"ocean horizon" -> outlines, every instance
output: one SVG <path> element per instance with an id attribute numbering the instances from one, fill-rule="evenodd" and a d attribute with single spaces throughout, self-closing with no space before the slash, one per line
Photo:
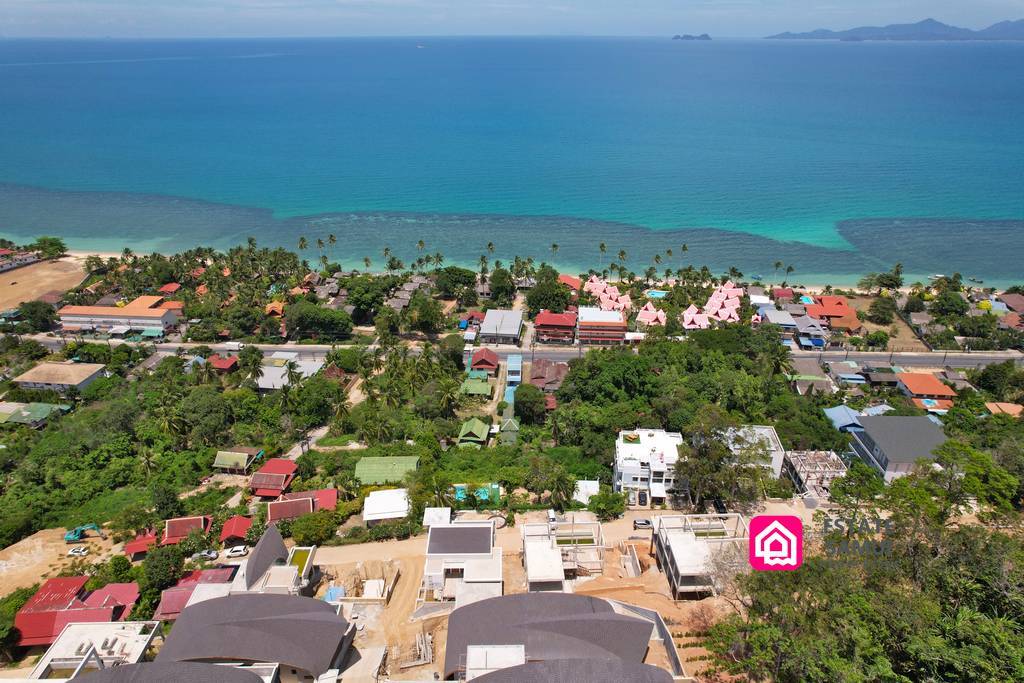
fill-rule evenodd
<path id="1" fill-rule="evenodd" d="M 626 267 L 641 274 L 659 254 L 658 272 L 690 263 L 772 277 L 778 259 L 795 267 L 793 281 L 851 283 L 865 272 L 887 269 L 898 261 L 913 278 L 954 270 L 999 286 L 1019 279 L 1024 230 L 1024 43 L 794 43 L 750 40 L 674 41 L 666 38 L 357 38 L 112 41 L 0 40 L 0 236 L 20 240 L 43 234 L 61 235 L 75 249 L 173 251 L 200 244 L 226 248 L 253 236 L 262 244 L 295 248 L 299 238 L 338 237 L 331 259 L 356 267 L 368 255 L 380 266 L 384 246 L 408 261 L 418 256 L 417 240 L 452 263 L 474 265 L 489 241 L 497 245 L 492 259 L 532 256 L 568 268 L 600 267 L 625 249 Z"/>

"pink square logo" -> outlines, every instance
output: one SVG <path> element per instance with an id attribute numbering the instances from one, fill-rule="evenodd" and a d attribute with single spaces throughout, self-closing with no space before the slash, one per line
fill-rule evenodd
<path id="1" fill-rule="evenodd" d="M 749 535 L 748 558 L 753 569 L 761 571 L 791 571 L 801 567 L 803 560 L 803 527 L 801 519 L 795 516 L 758 515 L 752 518 L 749 525 Z"/>

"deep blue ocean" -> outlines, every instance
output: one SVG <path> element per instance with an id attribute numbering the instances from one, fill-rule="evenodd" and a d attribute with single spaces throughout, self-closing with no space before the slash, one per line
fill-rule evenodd
<path id="1" fill-rule="evenodd" d="M 390 246 L 400 257 L 415 257 L 418 239 L 451 262 L 475 263 L 489 241 L 498 247 L 492 259 L 531 255 L 571 267 L 607 265 L 596 244 L 627 252 L 627 266 L 640 272 L 669 247 L 658 270 L 691 262 L 771 276 L 776 259 L 794 265 L 797 279 L 847 281 L 900 260 L 908 272 L 920 275 L 955 270 L 996 283 L 1021 279 L 1024 253 L 1024 43 L 867 43 L 576 38 L 383 39 L 171 41 L 0 41 L 0 235 L 21 239 L 38 234 L 62 234 L 73 247 L 119 251 L 124 246 L 171 251 L 195 244 L 230 246 L 253 234 L 260 242 L 295 247 L 298 238 L 339 237 L 330 256 L 354 265 Z"/>

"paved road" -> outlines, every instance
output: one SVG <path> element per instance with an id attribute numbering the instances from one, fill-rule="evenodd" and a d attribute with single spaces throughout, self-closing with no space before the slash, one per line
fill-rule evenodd
<path id="1" fill-rule="evenodd" d="M 1011 359 L 1019 364 L 1024 363 L 1024 354 L 1014 351 L 947 352 L 869 352 L 834 350 L 817 352 L 796 351 L 792 354 L 797 358 L 812 358 L 822 361 L 854 360 L 860 362 L 882 365 L 891 364 L 901 366 L 974 368 Z M 527 361 L 543 358 L 556 361 L 568 361 L 581 356 L 589 348 L 576 346 L 537 346 L 533 348 L 519 348 L 508 345 L 488 345 L 504 361 L 509 355 L 520 354 Z M 298 353 L 305 360 L 321 359 L 332 349 L 332 345 L 302 344 L 261 344 L 255 345 L 267 354 L 277 351 L 289 351 Z M 190 343 L 159 343 L 154 346 L 161 352 L 176 353 L 179 349 L 186 350 L 201 345 Z M 61 339 L 44 335 L 31 336 L 48 348 L 56 350 L 63 345 Z M 235 348 L 229 344 L 208 344 L 213 350 L 227 352 Z M 110 340 L 112 344 L 127 343 L 120 340 Z"/>

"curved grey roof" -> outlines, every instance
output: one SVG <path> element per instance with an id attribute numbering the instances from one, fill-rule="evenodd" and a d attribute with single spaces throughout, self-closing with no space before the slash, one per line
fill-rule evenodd
<path id="1" fill-rule="evenodd" d="M 255 673 L 227 666 L 219 666 L 211 664 L 188 662 L 152 662 L 117 666 L 79 676 L 74 679 L 83 683 L 179 683 L 184 680 L 193 683 L 262 683 L 262 678 Z"/>
<path id="2" fill-rule="evenodd" d="M 479 683 L 624 683 L 672 683 L 674 677 L 666 671 L 643 663 L 617 660 L 563 659 L 540 662 L 533 662 L 496 671 L 476 678 Z"/>
<path id="3" fill-rule="evenodd" d="M 247 559 L 244 565 L 246 588 L 251 588 L 274 563 L 287 561 L 288 553 L 282 537 L 275 524 L 271 524 L 266 529 Z"/>
<path id="4" fill-rule="evenodd" d="M 641 662 L 646 654 L 652 633 L 652 625 L 640 619 L 618 614 L 606 600 L 587 596 L 557 593 L 529 593 L 503 596 L 480 601 L 457 609 L 450 615 L 444 667 L 444 678 L 454 675 L 463 663 L 468 645 L 524 645 L 527 659 L 533 661 L 568 659 L 623 659 L 629 662 Z"/>
<path id="5" fill-rule="evenodd" d="M 277 663 L 305 671 L 316 677 L 327 671 L 345 643 L 348 624 L 329 604 L 310 598 L 278 594 L 240 594 L 203 601 L 190 606 L 181 613 L 157 658 L 157 662 L 180 661 L 234 661 Z"/>

